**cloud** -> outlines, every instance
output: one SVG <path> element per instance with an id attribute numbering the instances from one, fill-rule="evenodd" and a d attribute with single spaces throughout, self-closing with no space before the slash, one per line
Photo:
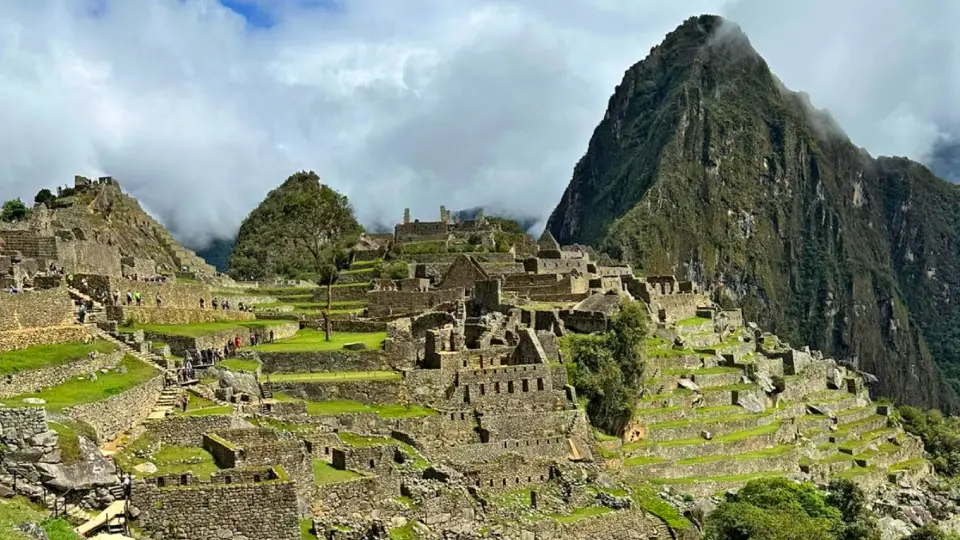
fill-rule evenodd
<path id="1" fill-rule="evenodd" d="M 624 71 L 689 15 L 718 11 L 736 21 L 788 87 L 809 92 L 814 105 L 827 108 L 853 140 L 873 152 L 933 159 L 933 151 L 960 139 L 960 109 L 955 92 L 959 61 L 950 48 L 960 42 L 948 25 L 960 8 L 949 3 L 865 0 L 792 2 L 761 0 L 718 0 L 626 2 L 615 0 L 407 0 L 232 0 L 224 4 L 211 0 L 12 0 L 0 3 L 0 116 L 6 128 L 0 135 L 0 198 L 32 198 L 38 189 L 68 183 L 74 174 L 111 174 L 183 240 L 196 246 L 213 237 L 229 236 L 266 193 L 298 169 L 314 169 L 332 186 L 348 194 L 364 223 L 393 223 L 410 207 L 415 217 L 433 218 L 441 204 L 453 209 L 479 206 L 544 219 L 557 201 Z"/>

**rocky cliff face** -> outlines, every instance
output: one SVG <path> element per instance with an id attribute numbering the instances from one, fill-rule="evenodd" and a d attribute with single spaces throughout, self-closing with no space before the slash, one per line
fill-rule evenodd
<path id="1" fill-rule="evenodd" d="M 786 90 L 736 26 L 712 15 L 688 19 L 644 60 L 627 70 L 547 226 L 561 244 L 586 243 L 633 262 L 642 274 L 674 274 L 716 287 L 717 301 L 743 305 L 746 315 L 798 345 L 806 344 L 842 359 L 851 359 L 880 378 L 878 391 L 907 403 L 956 409 L 960 375 L 960 240 L 960 188 L 935 177 L 925 167 L 905 159 L 873 158 L 851 143 L 829 116 L 814 109 L 805 95 Z"/>

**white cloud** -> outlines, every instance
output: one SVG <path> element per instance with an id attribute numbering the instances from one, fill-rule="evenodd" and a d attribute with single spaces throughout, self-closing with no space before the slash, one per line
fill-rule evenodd
<path id="1" fill-rule="evenodd" d="M 623 1 L 342 0 L 337 10 L 306 6 L 303 0 L 276 1 L 275 27 L 250 29 L 242 17 L 212 0 L 10 0 L 0 3 L 0 133 L 0 198 L 32 198 L 38 189 L 68 183 L 75 173 L 111 174 L 186 241 L 230 234 L 268 191 L 298 169 L 314 169 L 331 185 L 349 195 L 364 222 L 392 224 L 408 205 L 416 215 L 432 218 L 441 204 L 456 208 L 484 205 L 544 218 L 553 209 L 624 71 L 689 15 L 722 11 L 738 22 L 788 87 L 809 91 L 815 104 L 829 109 L 854 141 L 877 153 L 896 153 L 924 159 L 937 138 L 949 140 L 960 119 L 955 87 L 960 77 L 951 47 L 960 43 L 953 31 L 960 7 L 952 3 L 864 0 L 791 2 L 767 0 Z"/>

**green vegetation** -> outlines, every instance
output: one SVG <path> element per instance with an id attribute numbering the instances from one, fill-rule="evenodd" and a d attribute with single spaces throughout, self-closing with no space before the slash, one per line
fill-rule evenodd
<path id="1" fill-rule="evenodd" d="M 325 372 L 303 373 L 274 373 L 264 378 L 271 382 L 337 382 L 360 381 L 379 381 L 398 380 L 402 379 L 402 373 L 391 371 L 357 371 L 355 372 Z"/>
<path id="2" fill-rule="evenodd" d="M 118 347 L 113 343 L 101 340 L 97 340 L 87 344 L 80 342 L 71 342 L 49 345 L 37 345 L 18 350 L 4 352 L 0 364 L 0 375 L 14 374 L 25 371 L 34 370 L 61 365 L 87 357 L 92 352 L 107 354 L 115 351 Z"/>
<path id="3" fill-rule="evenodd" d="M 289 324 L 289 321 L 255 320 L 257 321 L 232 321 L 176 325 L 172 324 L 136 324 L 119 328 L 120 332 L 132 332 L 136 330 L 142 330 L 162 335 L 196 338 L 230 330 L 253 329 L 265 329 L 280 324 Z"/>
<path id="4" fill-rule="evenodd" d="M 730 496 L 706 520 L 705 538 L 712 540 L 739 540 L 747 538 L 761 540 L 788 540 L 801 538 L 815 540 L 879 540 L 880 532 L 875 520 L 865 506 L 866 498 L 862 490 L 850 481 L 832 481 L 825 493 L 818 492 L 811 484 L 795 483 L 783 478 L 765 478 L 749 481 L 736 495 Z"/>
<path id="5" fill-rule="evenodd" d="M 391 528 L 388 533 L 390 540 L 417 540 L 418 536 L 413 526 L 412 522 L 400 527 Z"/>
<path id="6" fill-rule="evenodd" d="M 302 171 L 292 175 L 278 187 L 269 192 L 262 202 L 248 215 L 241 225 L 230 261 L 228 273 L 235 279 L 261 279 L 274 276 L 319 281 L 328 263 L 334 262 L 336 255 L 353 242 L 362 230 L 355 218 L 347 197 L 322 184 L 317 173 Z"/>
<path id="7" fill-rule="evenodd" d="M 933 525 L 927 525 L 916 530 L 909 535 L 904 537 L 902 540 L 960 540 L 960 535 L 951 531 L 941 529 Z"/>
<path id="8" fill-rule="evenodd" d="M 331 334 L 331 341 L 326 341 L 324 333 L 320 331 L 308 329 L 302 329 L 294 337 L 276 342 L 257 345 L 254 349 L 258 351 L 267 352 L 312 352 L 334 350 L 342 350 L 345 345 L 351 343 L 364 343 L 368 349 L 381 350 L 386 336 L 386 332 L 359 333 L 353 332 L 338 332 Z"/>
<path id="9" fill-rule="evenodd" d="M 0 221 L 9 222 L 23 221 L 31 214 L 30 209 L 18 198 L 5 201 L 0 209 Z"/>
<path id="10" fill-rule="evenodd" d="M 315 533 L 312 520 L 310 519 L 301 519 L 300 524 L 301 540 L 319 540 L 317 535 Z"/>
<path id="11" fill-rule="evenodd" d="M 157 467 L 157 471 L 153 473 L 138 473 L 146 476 L 190 473 L 201 479 L 209 479 L 210 475 L 219 470 L 214 461 L 213 456 L 203 449 L 198 447 L 188 447 L 160 444 L 147 433 L 128 445 L 114 457 L 123 470 L 134 471 L 137 465 L 147 462 L 153 463 Z M 148 454 L 146 458 L 140 456 L 144 453 Z"/>
<path id="12" fill-rule="evenodd" d="M 34 537 L 25 535 L 14 529 L 23 522 L 31 522 L 38 523 L 46 534 L 49 540 L 75 540 L 81 538 L 73 532 L 72 524 L 63 519 L 50 519 L 50 511 L 34 505 L 25 498 L 17 496 L 9 499 L 0 499 L 0 538 L 7 540 L 29 540 Z"/>
<path id="13" fill-rule="evenodd" d="M 550 514 L 549 517 L 561 524 L 570 524 L 591 517 L 606 514 L 614 511 L 611 508 L 603 506 L 590 506 L 592 507 L 576 508 L 569 514 Z"/>
<path id="14" fill-rule="evenodd" d="M 586 399 L 586 410 L 593 425 L 610 434 L 620 434 L 633 416 L 641 384 L 644 364 L 642 346 L 646 337 L 646 321 L 650 318 L 644 306 L 636 302 L 624 304 L 622 310 L 611 321 L 610 330 L 599 338 L 573 339 L 564 345 L 569 351 L 571 361 L 566 364 L 570 377 L 579 395 Z"/>
<path id="15" fill-rule="evenodd" d="M 120 373 L 114 370 L 107 373 L 98 375 L 96 380 L 90 381 L 85 377 L 72 379 L 56 386 L 45 388 L 38 392 L 24 394 L 4 399 L 0 401 L 8 406 L 31 406 L 21 401 L 25 398 L 39 398 L 46 401 L 45 407 L 50 411 L 56 412 L 69 407 L 91 403 L 102 400 L 130 389 L 158 375 L 159 371 L 155 368 L 127 354 L 120 363 L 128 372 Z"/>
<path id="16" fill-rule="evenodd" d="M 307 410 L 309 414 L 318 416 L 355 413 L 372 413 L 377 414 L 383 418 L 405 418 L 431 416 L 437 414 L 436 410 L 417 405 L 383 404 L 368 405 L 356 401 L 342 400 L 333 400 L 329 401 L 306 401 Z M 278 392 L 274 397 L 279 401 L 304 401 Z"/>
<path id="17" fill-rule="evenodd" d="M 780 456 L 795 449 L 794 445 L 779 445 L 766 449 L 744 453 L 737 453 L 726 455 L 716 455 L 676 460 L 675 465 L 686 465 L 703 464 L 724 461 L 746 461 Z"/>
<path id="18" fill-rule="evenodd" d="M 632 487 L 632 499 L 639 507 L 665 521 L 667 525 L 674 529 L 679 530 L 685 529 L 691 526 L 690 522 L 680 514 L 676 508 L 659 497 L 656 491 L 652 486 L 646 485 L 637 485 Z"/>
<path id="19" fill-rule="evenodd" d="M 930 455 L 930 461 L 939 474 L 954 478 L 960 475 L 960 417 L 946 417 L 937 410 L 924 411 L 913 407 L 905 406 L 899 408 L 897 412 L 904 428 L 907 432 L 920 437 L 924 444 L 924 448 Z"/>
<path id="20" fill-rule="evenodd" d="M 236 358 L 231 358 L 220 361 L 217 366 L 231 371 L 240 372 L 256 373 L 261 367 L 259 362 L 255 360 Z"/>
<path id="21" fill-rule="evenodd" d="M 313 459 L 313 471 L 314 481 L 316 485 L 321 485 L 348 481 L 365 477 L 359 473 L 349 470 L 339 470 L 334 468 L 323 460 Z"/>
<path id="22" fill-rule="evenodd" d="M 47 426 L 58 434 L 58 446 L 61 452 L 61 456 L 62 462 L 66 465 L 71 465 L 75 463 L 80 459 L 81 455 L 79 443 L 79 436 L 83 436 L 92 441 L 97 442 L 97 437 L 95 431 L 89 426 L 66 418 L 56 421 L 50 420 Z"/>
<path id="23" fill-rule="evenodd" d="M 678 321 L 677 321 L 676 325 L 679 327 L 690 326 L 697 326 L 711 321 L 711 319 L 700 317 L 692 317 Z"/>

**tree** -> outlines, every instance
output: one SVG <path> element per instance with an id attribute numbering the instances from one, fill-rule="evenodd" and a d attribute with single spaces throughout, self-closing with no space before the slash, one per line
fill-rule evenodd
<path id="1" fill-rule="evenodd" d="M 312 257 L 319 284 L 327 287 L 327 318 L 331 309 L 332 287 L 337 278 L 340 269 L 347 261 L 346 250 L 356 242 L 363 230 L 355 218 L 353 210 L 346 196 L 321 183 L 319 177 L 313 171 L 297 173 L 306 180 L 301 189 L 287 198 L 284 204 L 283 214 L 286 219 L 281 229 L 284 236 L 297 247 L 303 249 Z M 330 336 L 329 325 L 327 325 L 327 340 Z"/>
<path id="2" fill-rule="evenodd" d="M 56 200 L 56 196 L 47 188 L 42 188 L 36 195 L 34 201 L 37 204 L 45 204 L 48 208 L 52 207 L 52 203 Z"/>
<path id="3" fill-rule="evenodd" d="M 2 210 L 0 210 L 0 220 L 8 222 L 20 221 L 26 218 L 29 214 L 29 210 L 19 198 L 9 200 L 3 203 Z"/>

